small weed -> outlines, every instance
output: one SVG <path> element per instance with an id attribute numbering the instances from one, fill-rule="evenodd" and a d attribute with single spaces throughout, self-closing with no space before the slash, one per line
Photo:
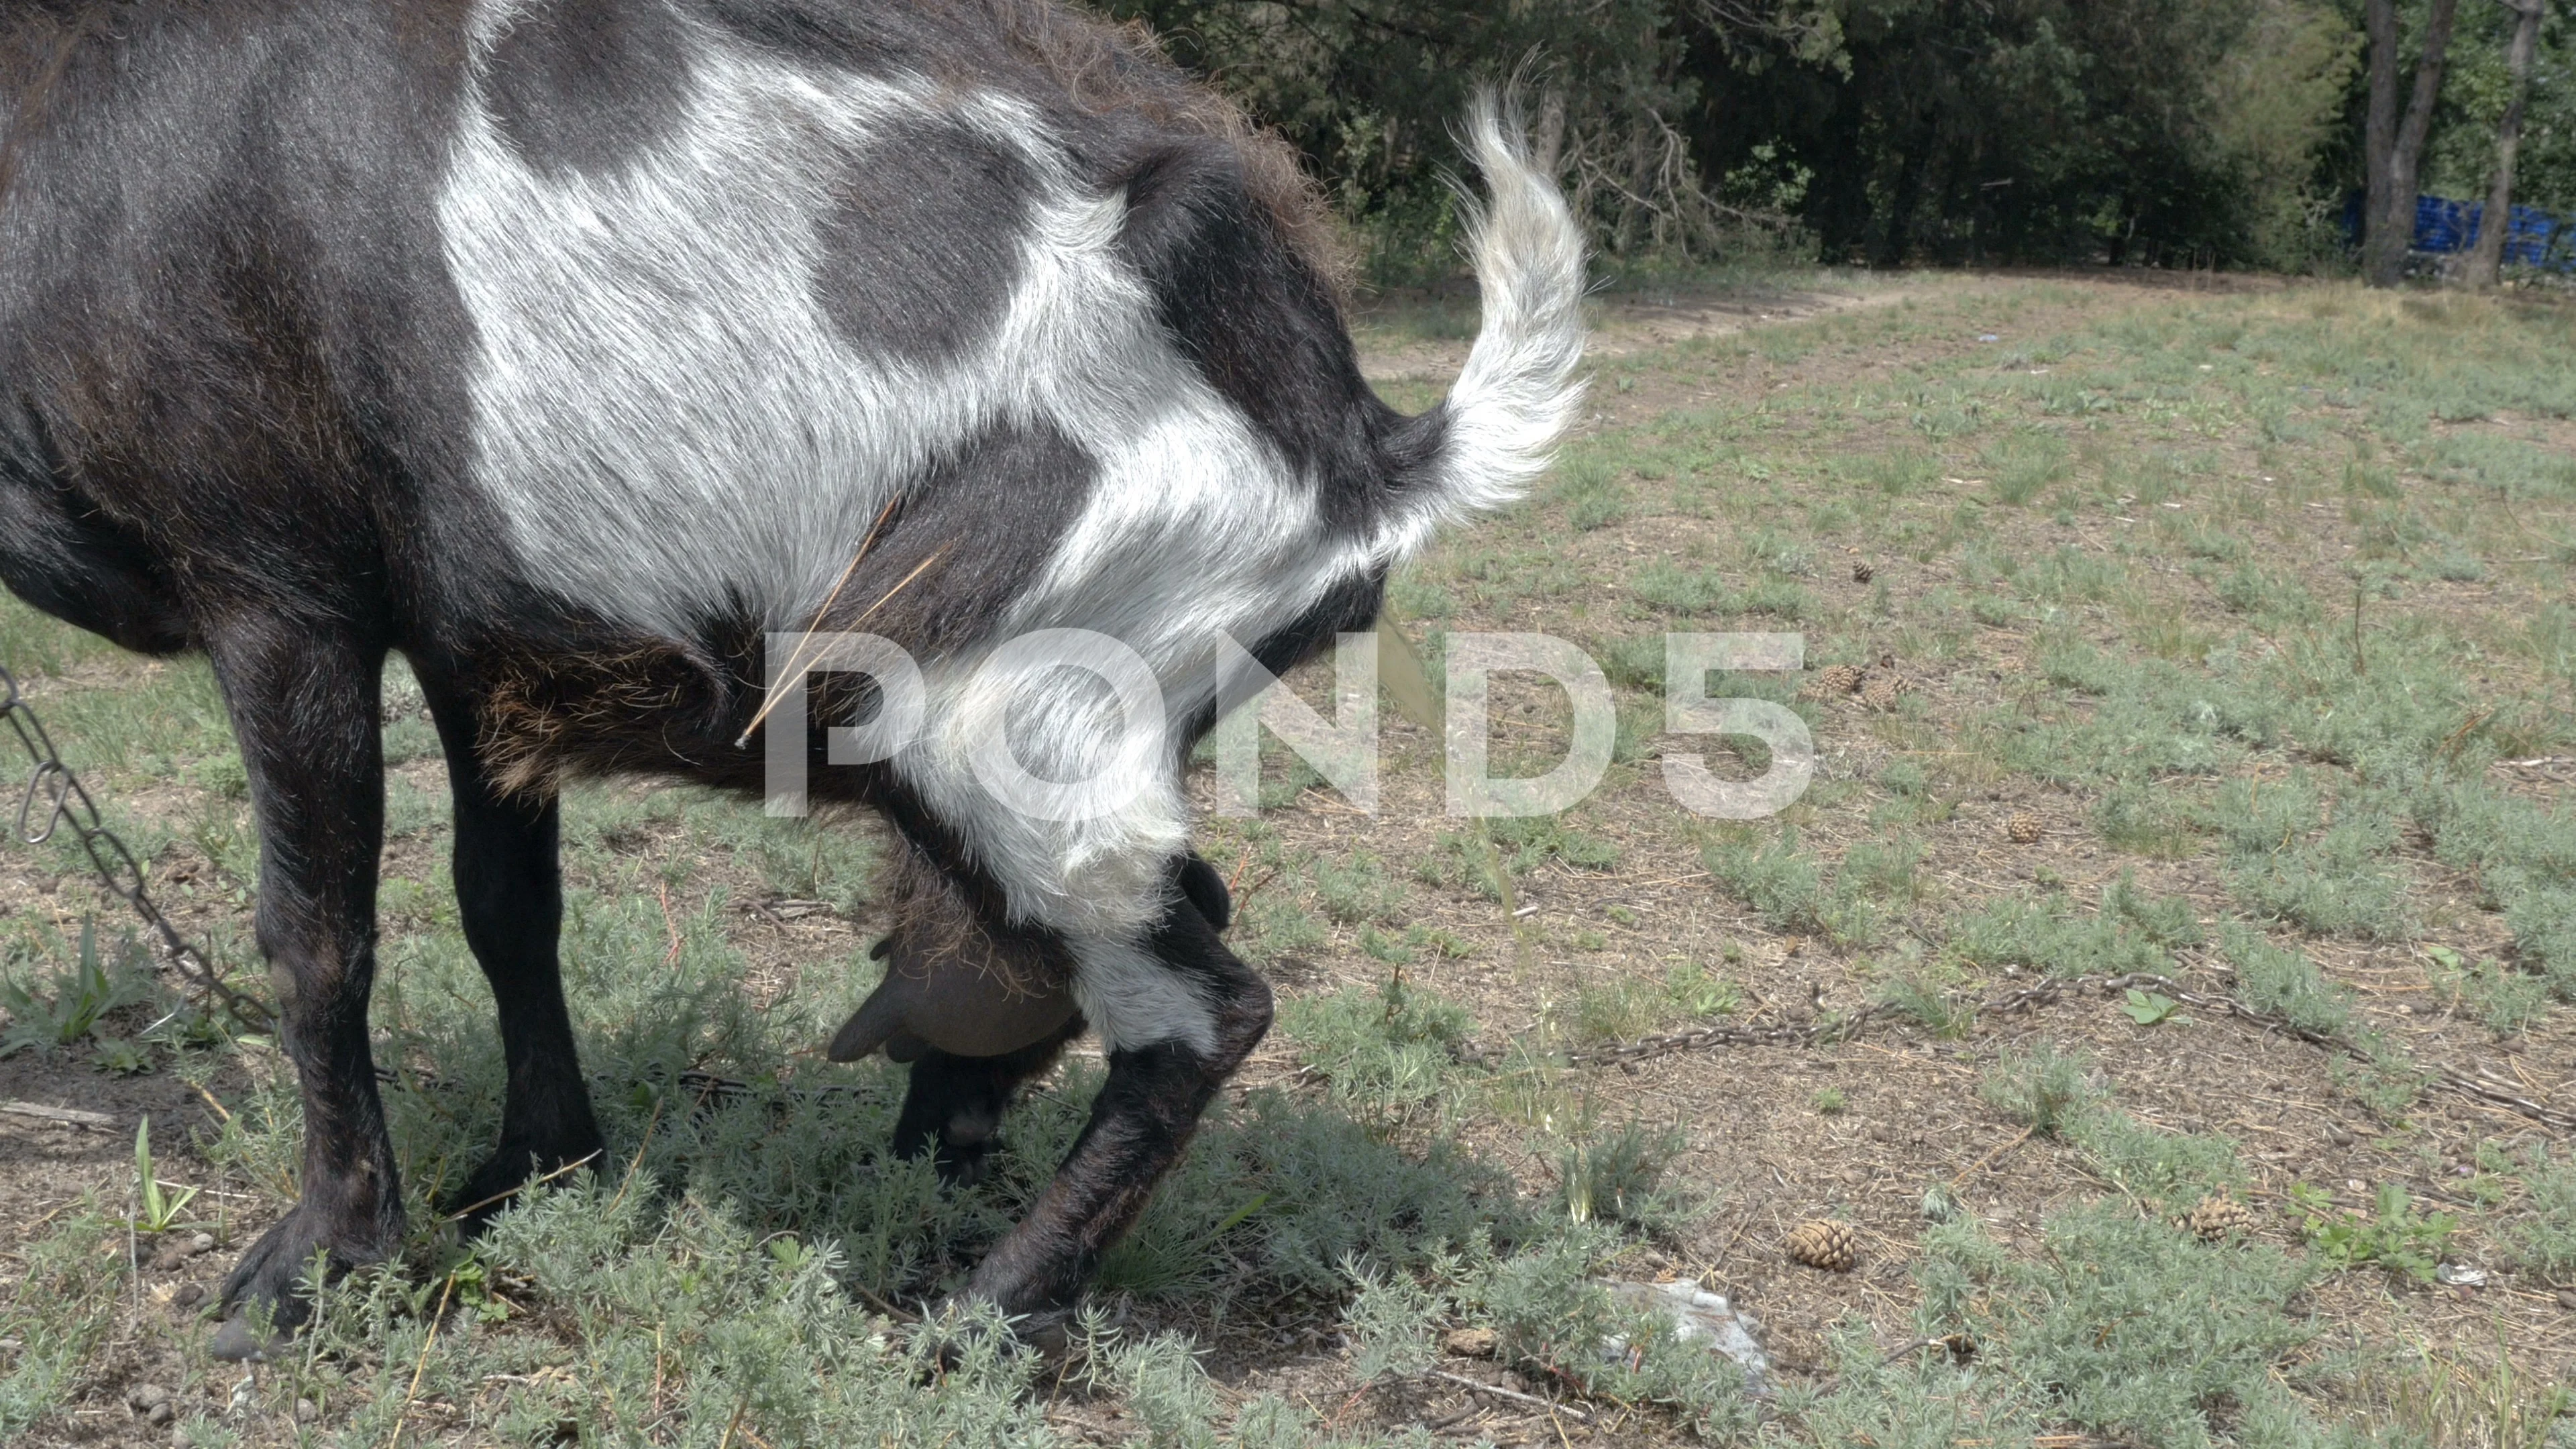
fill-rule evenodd
<path id="1" fill-rule="evenodd" d="M 2446 1354 L 2425 1344 L 2393 1365 L 2363 1373 L 2357 1386 L 2370 1406 L 2360 1423 L 2377 1431 L 2370 1442 L 2416 1445 L 2429 1449 L 2538 1449 L 2564 1441 L 2560 1417 L 2569 1407 L 2570 1391 L 2561 1384 L 2533 1386 L 2519 1376 L 2505 1344 L 2500 1339 L 2492 1363 L 2480 1366 L 2464 1353 Z"/>
<path id="2" fill-rule="evenodd" d="M 1891 978 L 1881 986 L 1876 999 L 1924 1027 L 1936 1037 L 1951 1040 L 1964 1039 L 1973 1027 L 1977 1007 L 1973 997 L 1959 991 L 1956 972 L 1936 966 L 1908 970 Z"/>
<path id="3" fill-rule="evenodd" d="M 152 1070 L 152 1060 L 148 1052 L 137 1044 L 122 1038 L 94 1033 L 96 1046 L 92 1059 L 93 1066 L 100 1072 L 111 1075 L 132 1076 L 147 1074 Z"/>
<path id="4" fill-rule="evenodd" d="M 184 1225 L 182 1215 L 199 1193 L 198 1188 L 165 1184 L 157 1178 L 150 1146 L 150 1120 L 147 1115 L 138 1125 L 134 1148 L 137 1214 L 133 1225 L 138 1232 L 160 1234 Z"/>
<path id="5" fill-rule="evenodd" d="M 1651 1232 L 1667 1231 L 1689 1216 L 1690 1203 L 1665 1180 L 1672 1159 L 1687 1147 L 1686 1139 L 1677 1128 L 1651 1129 L 1633 1120 L 1612 1132 L 1562 1146 L 1556 1154 L 1555 1165 L 1559 1181 L 1557 1205 L 1568 1221 L 1579 1224 L 1597 1219 L 1630 1225 Z"/>
<path id="6" fill-rule="evenodd" d="M 1903 497 L 1931 484 L 1939 478 L 1941 469 L 1939 459 L 1926 449 L 1910 446 L 1900 446 L 1864 457 L 1852 469 L 1853 476 L 1888 497 Z"/>
<path id="7" fill-rule="evenodd" d="M 1817 1090 L 1810 1096 L 1810 1106 L 1821 1115 L 1836 1116 L 1847 1110 L 1847 1101 L 1844 1093 L 1837 1088 L 1825 1087 Z"/>
<path id="8" fill-rule="evenodd" d="M 21 983 L 13 977 L 0 977 L 0 1006 L 5 1006 L 11 1017 L 10 1029 L 0 1035 L 0 1059 L 32 1048 L 42 1054 L 79 1044 L 97 1034 L 103 1019 L 119 1011 L 151 1000 L 153 992 L 143 947 L 130 933 L 122 938 L 111 956 L 101 954 L 94 921 L 85 921 L 69 967 L 52 977 L 50 993 Z"/>
<path id="9" fill-rule="evenodd" d="M 2419 1213 L 2403 1186 L 2385 1182 L 2376 1190 L 2373 1211 L 2367 1214 L 2335 1208 L 2330 1193 L 2302 1182 L 2289 1188 L 2293 1204 L 2303 1215 L 2301 1233 L 2330 1267 L 2347 1268 L 2370 1264 L 2418 1283 L 2430 1283 L 2459 1222 L 2447 1212 Z"/>
<path id="10" fill-rule="evenodd" d="M 1713 975 L 1696 962 L 1682 962 L 1668 969 L 1664 983 L 1664 994 L 1673 1009 L 1684 1018 L 1694 1020 L 1734 1013 L 1740 1005 L 1741 993 L 1731 982 Z"/>
<path id="11" fill-rule="evenodd" d="M 2180 1003 L 2160 993 L 2129 987 L 2120 1006 L 2121 1011 L 2140 1027 L 2151 1027 L 2167 1023 L 2188 1023 L 2190 1018 L 2180 1015 Z"/>
<path id="12" fill-rule="evenodd" d="M 1575 457 L 1562 464 L 1556 494 L 1568 506 L 1568 520 L 1579 531 L 1593 531 L 1625 519 L 1630 506 L 1627 493 L 1616 472 L 1606 461 L 1589 457 Z"/>
<path id="13" fill-rule="evenodd" d="M 2050 434 L 2033 433 L 2016 435 L 1982 451 L 1981 459 L 1991 476 L 1993 491 L 1998 501 L 2012 507 L 2024 507 L 2067 475 L 2069 459 L 2065 443 Z"/>
<path id="14" fill-rule="evenodd" d="M 2188 812 L 2175 806 L 2172 789 L 2135 779 L 2118 783 L 2093 807 L 2092 822 L 2104 842 L 2119 850 L 2155 859 L 2180 859 L 2192 855 L 2199 846 L 2193 822 Z"/>

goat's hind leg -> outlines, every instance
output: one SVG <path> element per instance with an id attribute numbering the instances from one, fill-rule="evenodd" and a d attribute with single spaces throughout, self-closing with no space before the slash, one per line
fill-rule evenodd
<path id="1" fill-rule="evenodd" d="M 1040 1042 L 997 1056 L 965 1056 L 930 1048 L 913 1061 L 907 1094 L 893 1134 L 892 1149 L 902 1157 L 932 1156 L 941 1181 L 959 1186 L 971 1185 L 983 1178 L 990 1152 L 997 1146 L 1000 1121 L 1018 1087 L 1049 1070 L 1066 1044 L 1083 1031 L 1085 1023 L 1077 1014 Z"/>
<path id="2" fill-rule="evenodd" d="M 494 1152 L 459 1185 L 442 1194 L 441 1211 L 465 1214 L 469 1230 L 481 1227 L 530 1178 L 598 1155 L 604 1144 L 581 1069 L 562 988 L 558 951 L 562 904 L 559 861 L 559 804 L 554 796 L 511 795 L 501 790 L 475 754 L 475 725 L 466 700 L 431 671 L 423 680 L 448 763 L 454 807 L 453 875 L 464 936 L 494 995 L 507 1072 L 502 1129 Z"/>

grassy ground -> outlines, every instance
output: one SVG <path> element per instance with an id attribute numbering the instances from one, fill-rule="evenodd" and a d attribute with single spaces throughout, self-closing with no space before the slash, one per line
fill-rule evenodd
<path id="1" fill-rule="evenodd" d="M 1034 1191 L 1078 1124 L 1098 1059 L 1078 1057 L 1014 1116 L 1003 1171 L 965 1195 L 880 1155 L 900 1077 L 821 1063 L 817 1045 L 870 982 L 872 839 L 668 787 L 591 788 L 567 804 L 568 976 L 615 1159 L 458 1245 L 423 1206 L 493 1135 L 499 1051 L 446 886 L 443 778 L 416 694 L 388 690 L 392 791 L 376 1026 L 417 1235 L 402 1263 L 343 1284 L 293 1358 L 245 1376 L 204 1359 L 203 1293 L 292 1195 L 297 1127 L 291 1076 L 267 1042 L 226 1038 L 132 968 L 125 927 L 58 849 L 0 856 L 10 1027 L 0 1097 L 104 1113 L 110 1129 L 0 1115 L 0 1437 L 32 1442 L 809 1444 L 1779 1441 L 1839 1445 L 2553 1444 L 2576 1353 L 2576 1164 L 2546 1118 L 2576 1109 L 2576 309 L 2314 286 L 2174 287 L 2086 277 L 1931 277 L 1605 303 L 1591 421 L 1536 499 L 1445 543 L 1395 584 L 1394 611 L 1437 669 L 1447 630 L 1540 630 L 1585 642 L 1621 692 L 1621 733 L 1605 788 L 1562 818 L 1465 830 L 1443 816 L 1431 737 L 1389 715 L 1384 809 L 1366 817 L 1280 758 L 1259 821 L 1210 821 L 1199 846 L 1236 880 L 1239 948 L 1282 987 L 1283 1020 L 1137 1234 L 1108 1264 L 1086 1342 L 1059 1360 L 974 1351 L 941 1373 L 907 1309 L 953 1283 Z M 201 665 L 144 665 L 7 605 L 0 647 L 183 921 L 246 975 L 250 840 L 241 774 Z M 1801 712 L 1821 753 L 1815 785 L 1779 819 L 1730 825 L 1681 812 L 1660 783 L 1663 631 L 1801 630 L 1810 672 L 1727 682 Z M 1768 1393 L 1628 1311 L 1601 1284 L 1696 1278 L 1759 1315 L 1777 1368 Z M 1433 305 L 1382 312 L 1363 340 L 1391 396 L 1422 406 L 1463 356 L 1466 318 Z M 1534 774 L 1564 749 L 1562 701 L 1497 681 L 1496 758 Z M 1859 1263 L 1838 1274 L 1788 1260 L 1788 1230 L 1817 1217 L 1847 1225 Z M 2216 1198 L 2245 1210 L 2205 1239 L 2179 1220 Z M 1897 687 L 1846 695 L 1824 683 L 1834 664 Z"/>

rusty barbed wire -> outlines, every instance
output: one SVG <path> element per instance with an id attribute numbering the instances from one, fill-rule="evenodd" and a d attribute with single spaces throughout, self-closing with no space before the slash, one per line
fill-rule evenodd
<path id="1" fill-rule="evenodd" d="M 184 939 L 149 895 L 143 867 L 124 841 L 105 823 L 94 799 L 59 754 L 14 676 L 0 666 L 0 716 L 23 749 L 32 767 L 12 822 L 17 840 L 28 845 L 44 845 L 67 826 L 108 893 L 125 902 L 157 937 L 170 966 L 247 1031 L 267 1031 L 275 1017 L 264 1003 L 224 982 L 205 953 Z"/>

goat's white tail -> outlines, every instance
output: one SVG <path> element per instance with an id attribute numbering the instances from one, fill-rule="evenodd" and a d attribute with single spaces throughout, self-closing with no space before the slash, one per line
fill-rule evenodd
<path id="1" fill-rule="evenodd" d="M 1525 138 L 1489 92 L 1477 97 L 1465 138 L 1483 176 L 1488 200 L 1469 214 L 1468 245 L 1481 293 L 1482 321 L 1464 368 L 1443 405 L 1418 420 L 1395 479 L 1398 496 L 1390 553 L 1402 554 L 1420 546 L 1434 528 L 1512 502 L 1549 465 L 1552 446 L 1573 420 L 1585 389 L 1572 377 L 1583 350 L 1584 245 L 1582 235 L 1554 183 L 1532 162 Z"/>

